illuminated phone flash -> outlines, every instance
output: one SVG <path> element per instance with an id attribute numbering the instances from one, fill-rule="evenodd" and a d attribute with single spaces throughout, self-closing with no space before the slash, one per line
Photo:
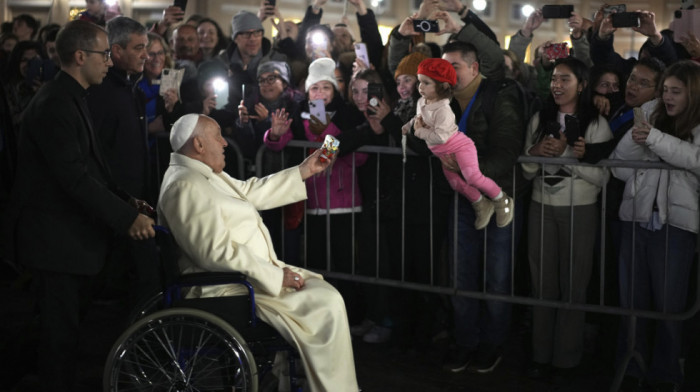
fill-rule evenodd
<path id="1" fill-rule="evenodd" d="M 106 0 L 103 2 L 107 5 L 105 6 L 111 7 L 117 5 L 118 1 L 119 0 Z"/>
<path id="2" fill-rule="evenodd" d="M 227 81 L 222 78 L 216 78 L 212 80 L 212 86 L 216 95 L 216 108 L 219 109 L 223 108 L 228 102 L 229 94 L 229 85 Z"/>
<path id="3" fill-rule="evenodd" d="M 318 32 L 314 32 L 312 36 L 312 41 L 314 45 L 318 45 L 318 46 L 322 45 L 326 45 L 327 41 L 326 35 L 322 33 Z"/>

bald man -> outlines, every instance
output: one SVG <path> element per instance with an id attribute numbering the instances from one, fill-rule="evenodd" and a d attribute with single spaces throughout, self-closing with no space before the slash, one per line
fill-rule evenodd
<path id="1" fill-rule="evenodd" d="M 263 178 L 252 178 L 246 181 L 237 180 L 223 172 L 225 164 L 224 150 L 227 145 L 216 122 L 205 115 L 187 114 L 173 125 L 170 138 L 172 153 L 169 167 L 164 176 L 158 204 L 158 215 L 162 224 L 170 229 L 183 254 L 178 263 L 183 274 L 207 271 L 238 271 L 246 275 L 256 290 L 256 311 L 260 318 L 275 328 L 291 344 L 297 347 L 303 362 L 311 391 L 358 391 L 350 336 L 345 305 L 339 293 L 319 275 L 303 269 L 287 265 L 276 257 L 269 233 L 257 211 L 276 207 L 306 199 L 306 189 L 304 180 L 327 169 L 330 163 L 319 160 L 320 150 L 311 155 L 299 165 Z M 198 288 L 189 293 L 189 297 L 206 297 L 240 295 L 245 293 L 239 285 Z"/>

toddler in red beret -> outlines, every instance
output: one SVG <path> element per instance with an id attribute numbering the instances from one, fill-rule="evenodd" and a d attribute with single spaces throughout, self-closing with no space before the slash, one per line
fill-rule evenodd
<path id="1" fill-rule="evenodd" d="M 450 100 L 452 96 L 452 89 L 456 83 L 456 73 L 453 67 L 448 61 L 438 58 L 429 58 L 422 61 L 418 67 L 419 92 L 421 96 L 417 103 L 416 116 L 402 127 L 404 135 L 412 130 L 414 135 L 424 140 L 433 153 L 439 157 L 454 154 L 461 173 L 456 173 L 443 167 L 443 171 L 452 188 L 466 197 L 472 204 L 476 213 L 475 228 L 480 230 L 487 226 L 494 212 L 496 213 L 496 222 L 498 227 L 504 227 L 512 222 L 514 209 L 513 199 L 504 193 L 493 180 L 483 175 L 479 168 L 477 153 L 474 143 L 465 133 L 460 132 L 455 121 L 455 116 L 450 106 Z M 498 208 L 494 207 L 493 201 L 505 198 L 505 202 L 498 203 Z"/>

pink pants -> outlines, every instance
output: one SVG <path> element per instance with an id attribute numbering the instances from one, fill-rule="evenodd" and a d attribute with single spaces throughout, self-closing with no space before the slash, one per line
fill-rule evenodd
<path id="1" fill-rule="evenodd" d="M 431 146 L 430 149 L 436 156 L 441 157 L 450 154 L 454 154 L 462 175 L 451 171 L 443 167 L 443 171 L 451 187 L 466 197 L 470 202 L 474 202 L 478 200 L 482 193 L 492 199 L 499 195 L 501 188 L 491 179 L 483 175 L 480 170 L 478 161 L 477 152 L 473 141 L 462 132 L 455 132 L 446 142 L 440 145 Z"/>

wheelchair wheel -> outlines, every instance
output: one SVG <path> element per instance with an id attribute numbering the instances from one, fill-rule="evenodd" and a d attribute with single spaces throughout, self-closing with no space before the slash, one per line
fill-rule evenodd
<path id="1" fill-rule="evenodd" d="M 246 342 L 236 330 L 220 318 L 204 311 L 188 308 L 171 308 L 148 315 L 128 328 L 115 343 L 107 359 L 104 375 L 104 391 L 114 392 L 131 391 L 257 391 L 258 386 L 257 368 L 252 354 Z"/>
<path id="2" fill-rule="evenodd" d="M 163 303 L 163 299 L 164 293 L 161 291 L 155 293 L 141 301 L 137 305 L 130 313 L 128 317 L 128 325 L 133 325 L 139 320 L 147 315 L 154 313 L 164 308 Z"/>

